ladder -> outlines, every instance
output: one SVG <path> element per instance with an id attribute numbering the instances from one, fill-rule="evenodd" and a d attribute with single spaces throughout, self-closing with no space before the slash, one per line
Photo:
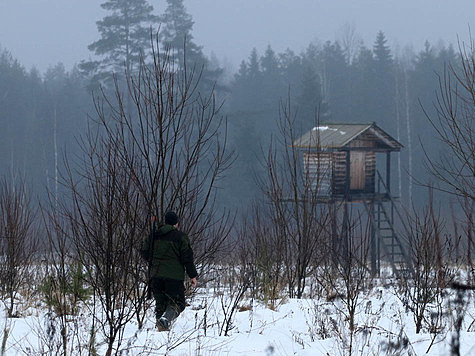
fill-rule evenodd
<path id="1" fill-rule="evenodd" d="M 389 192 L 386 188 L 382 179 L 378 171 L 378 191 L 373 200 L 368 201 L 364 201 L 365 208 L 370 218 L 371 226 L 376 239 L 375 247 L 377 252 L 377 268 L 379 271 L 380 252 L 383 251 L 386 258 L 390 264 L 395 275 L 400 278 L 410 278 L 413 274 L 412 262 L 407 252 L 401 236 L 395 229 L 394 224 L 395 221 L 394 216 L 395 211 L 401 222 L 404 221 L 394 201 Z M 385 189 L 385 195 L 380 194 L 380 183 Z M 406 231 L 407 236 L 410 236 L 406 226 L 403 222 L 402 225 Z"/>

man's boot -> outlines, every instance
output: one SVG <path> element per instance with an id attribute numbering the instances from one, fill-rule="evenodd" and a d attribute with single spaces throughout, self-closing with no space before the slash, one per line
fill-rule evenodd
<path id="1" fill-rule="evenodd" d="M 168 331 L 170 330 L 170 326 L 173 320 L 177 318 L 179 314 L 174 307 L 170 306 L 169 305 L 163 314 L 158 321 L 157 324 L 159 331 Z"/>

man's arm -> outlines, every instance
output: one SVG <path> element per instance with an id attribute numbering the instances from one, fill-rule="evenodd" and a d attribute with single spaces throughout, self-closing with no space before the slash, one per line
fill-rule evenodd
<path id="1" fill-rule="evenodd" d="M 194 258 L 192 249 L 190 243 L 190 242 L 186 234 L 183 234 L 182 242 L 183 242 L 182 246 L 181 257 L 181 262 L 183 265 L 187 274 L 192 281 L 192 284 L 195 286 L 196 284 L 196 278 L 198 275 L 194 262 Z M 195 282 L 193 282 L 194 278 Z"/>

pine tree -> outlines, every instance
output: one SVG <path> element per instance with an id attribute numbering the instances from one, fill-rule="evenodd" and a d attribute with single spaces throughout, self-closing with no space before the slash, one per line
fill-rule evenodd
<path id="1" fill-rule="evenodd" d="M 102 8 L 111 13 L 96 23 L 101 37 L 100 39 L 90 44 L 87 48 L 95 55 L 101 57 L 98 60 L 82 61 L 79 67 L 86 75 L 90 76 L 93 82 L 100 82 L 104 83 L 114 73 L 120 76 L 126 72 L 130 74 L 137 68 L 142 56 L 148 56 L 151 47 L 150 26 L 157 21 L 157 17 L 153 15 L 153 6 L 148 4 L 147 0 L 109 0 L 101 4 Z"/>

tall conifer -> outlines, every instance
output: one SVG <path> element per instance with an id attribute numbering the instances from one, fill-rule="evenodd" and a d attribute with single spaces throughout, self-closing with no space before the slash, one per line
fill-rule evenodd
<path id="1" fill-rule="evenodd" d="M 90 44 L 87 48 L 100 58 L 96 60 L 82 61 L 80 65 L 80 69 L 95 81 L 105 82 L 114 73 L 121 75 L 125 72 L 132 73 L 138 65 L 141 57 L 148 55 L 151 46 L 150 35 L 150 26 L 157 21 L 157 17 L 153 15 L 153 6 L 148 4 L 147 0 L 109 0 L 99 5 L 111 14 L 96 22 L 98 30 L 100 34 L 100 39 Z"/>
<path id="2" fill-rule="evenodd" d="M 192 32 L 194 23 L 190 14 L 188 14 L 182 0 L 167 0 L 167 6 L 165 11 L 160 17 L 161 28 L 159 36 L 160 38 L 161 44 L 170 49 L 175 55 L 181 66 L 183 66 L 184 50 L 186 50 L 187 63 L 198 62 L 203 65 L 204 58 L 202 51 L 202 47 L 197 45 L 193 40 Z"/>
<path id="3" fill-rule="evenodd" d="M 202 47 L 198 45 L 194 42 L 192 32 L 194 23 L 191 15 L 188 14 L 182 0 L 167 0 L 167 6 L 164 13 L 159 18 L 161 25 L 159 36 L 161 45 L 175 56 L 175 60 L 180 69 L 187 68 L 188 72 L 194 71 L 200 74 L 199 90 L 208 91 L 212 88 L 217 89 L 223 89 L 220 87 L 214 87 L 223 71 L 222 69 L 216 66 L 212 67 L 207 57 L 203 54 Z"/>
<path id="4" fill-rule="evenodd" d="M 395 111 L 395 72 L 391 52 L 384 34 L 382 31 L 379 31 L 376 38 L 373 48 L 374 58 L 374 66 L 375 75 L 373 103 L 374 103 L 374 121 L 390 132 L 396 132 Z"/>

